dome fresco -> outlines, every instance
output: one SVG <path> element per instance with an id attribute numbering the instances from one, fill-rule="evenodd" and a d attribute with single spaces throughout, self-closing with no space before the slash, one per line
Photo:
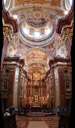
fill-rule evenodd
<path id="1" fill-rule="evenodd" d="M 36 12 L 27 13 L 23 19 L 21 18 L 22 21 L 21 22 L 19 26 L 19 38 L 23 43 L 31 46 L 35 46 L 46 45 L 47 43 L 51 43 L 54 39 L 55 33 L 55 28 L 53 23 L 52 23 L 50 15 L 41 11 L 40 13 L 40 11 L 36 11 Z"/>
<path id="2" fill-rule="evenodd" d="M 37 26 L 35 21 L 34 24 L 35 22 L 34 27 L 31 25 L 26 23 L 29 23 L 24 21 L 21 26 L 21 31 L 24 36 L 25 37 L 29 39 L 30 40 L 40 41 L 45 39 L 49 37 L 50 37 L 51 33 L 52 35 L 53 30 L 53 26 L 51 22 L 49 21 L 48 20 L 46 24 L 45 22 L 45 24 L 41 22 L 40 24 L 42 24 L 38 26 L 40 27 L 37 27 L 38 25 Z M 43 25 L 42 26 L 42 27 L 39 26 Z M 38 21 L 37 23 L 39 23 Z M 38 18 L 38 20 L 39 20 L 39 19 Z"/>

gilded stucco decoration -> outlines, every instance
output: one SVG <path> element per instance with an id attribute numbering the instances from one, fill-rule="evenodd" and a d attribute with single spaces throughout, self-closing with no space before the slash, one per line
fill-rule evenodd
<path id="1" fill-rule="evenodd" d="M 13 38 L 12 37 L 13 32 L 10 26 L 8 24 L 7 26 L 3 26 L 3 36 L 5 41 L 6 37 L 7 37 L 9 41 Z"/>
<path id="2" fill-rule="evenodd" d="M 73 18 L 70 25 L 64 25 L 61 32 L 61 36 L 64 42 L 66 42 L 67 38 L 68 39 L 70 40 L 70 44 L 72 47 L 72 42 L 73 32 L 74 20 Z"/>
<path id="3" fill-rule="evenodd" d="M 56 41 L 55 42 L 56 52 L 55 56 L 57 56 L 65 58 L 67 57 L 67 52 L 65 44 L 60 35 L 61 34 L 57 34 Z"/>
<path id="4" fill-rule="evenodd" d="M 21 58 L 24 58 L 26 51 L 29 47 L 24 45 L 23 43 L 19 41 L 18 37 L 18 33 L 14 33 L 16 34 L 13 34 L 12 38 L 9 43 L 8 46 L 6 55 L 11 57 L 12 56 L 17 56 Z"/>
<path id="5" fill-rule="evenodd" d="M 61 37 L 66 47 L 67 54 L 67 58 L 68 56 L 71 60 L 71 49 L 72 45 L 73 33 L 74 20 L 72 18 L 71 23 L 70 25 L 64 25 L 61 32 Z"/>
<path id="6" fill-rule="evenodd" d="M 7 52 L 7 56 L 15 56 L 18 50 L 18 39 L 17 35 L 18 37 L 17 33 L 15 34 L 13 34 L 12 38 L 9 43 L 8 45 Z"/>

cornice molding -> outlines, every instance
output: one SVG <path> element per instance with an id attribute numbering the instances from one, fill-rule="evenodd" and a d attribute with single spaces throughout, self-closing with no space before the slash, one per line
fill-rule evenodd
<path id="1" fill-rule="evenodd" d="M 64 63 L 67 62 L 65 63 L 71 62 L 70 59 L 71 58 L 67 58 L 57 57 L 52 60 L 50 60 L 49 64 L 51 68 L 51 65 L 56 64 L 54 63 L 60 62 Z"/>
<path id="2" fill-rule="evenodd" d="M 17 21 L 15 20 L 11 17 L 10 18 L 9 12 L 8 12 L 3 8 L 2 12 L 2 16 L 4 20 L 5 24 L 10 24 L 13 28 L 13 32 L 16 33 L 18 29 Z"/>
<path id="3" fill-rule="evenodd" d="M 73 4 L 69 13 L 66 17 L 58 20 L 56 32 L 60 34 L 61 34 L 61 31 L 64 25 L 70 25 L 72 20 L 73 18 L 74 20 L 74 2 L 73 0 Z"/>
<path id="4" fill-rule="evenodd" d="M 5 57 L 4 62 L 8 62 L 12 64 L 14 64 L 11 62 L 15 62 L 23 65 L 21 66 L 24 66 L 24 60 L 19 58 L 20 57 Z"/>

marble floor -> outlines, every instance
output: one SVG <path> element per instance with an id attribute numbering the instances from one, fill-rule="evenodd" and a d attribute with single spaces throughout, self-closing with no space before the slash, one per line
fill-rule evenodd
<path id="1" fill-rule="evenodd" d="M 45 121 L 30 121 L 27 128 L 39 128 L 37 127 L 42 128 L 48 128 L 48 126 Z"/>
<path id="2" fill-rule="evenodd" d="M 59 121 L 59 117 L 56 115 L 44 117 L 31 117 L 21 116 L 17 115 L 16 118 L 17 128 L 58 128 Z"/>

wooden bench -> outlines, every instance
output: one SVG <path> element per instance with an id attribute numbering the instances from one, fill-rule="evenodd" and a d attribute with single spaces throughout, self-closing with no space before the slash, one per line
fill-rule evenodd
<path id="1" fill-rule="evenodd" d="M 59 128 L 69 128 L 70 118 L 70 114 L 66 113 L 61 113 L 60 115 L 59 124 Z"/>
<path id="2" fill-rule="evenodd" d="M 17 128 L 16 121 L 16 115 L 14 114 L 9 116 L 5 116 L 3 117 L 4 123 L 4 128 Z"/>

